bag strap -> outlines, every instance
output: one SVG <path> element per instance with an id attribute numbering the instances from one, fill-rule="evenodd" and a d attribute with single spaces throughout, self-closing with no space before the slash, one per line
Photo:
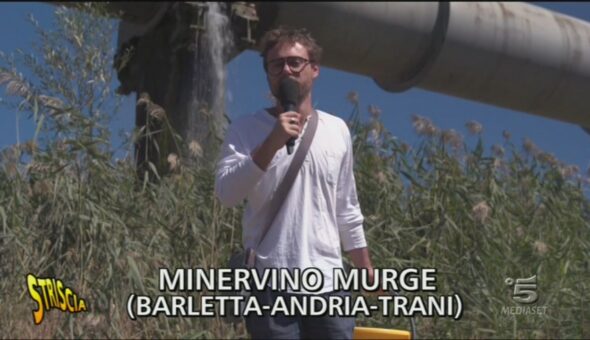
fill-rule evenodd
<path id="1" fill-rule="evenodd" d="M 286 198 L 287 195 L 290 190 L 299 171 L 307 154 L 317 129 L 318 121 L 319 120 L 317 112 L 313 110 L 308 125 L 292 161 L 282 181 L 279 185 L 275 194 L 268 206 L 267 222 L 262 233 L 259 241 L 256 246 L 257 249 L 266 236 L 268 231 Z"/>

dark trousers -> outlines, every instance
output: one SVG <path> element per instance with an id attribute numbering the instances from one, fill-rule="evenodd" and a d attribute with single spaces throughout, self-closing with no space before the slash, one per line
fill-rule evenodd
<path id="1" fill-rule="evenodd" d="M 263 311 L 264 316 L 259 316 L 255 314 L 250 314 L 245 318 L 248 331 L 253 339 L 352 339 L 355 325 L 355 317 L 331 316 L 303 316 L 299 315 L 289 316 L 279 313 L 274 316 L 270 316 L 268 311 Z M 253 292 L 252 295 L 256 297 L 261 306 L 265 305 L 272 306 L 276 298 L 280 295 L 284 296 L 287 302 L 287 298 L 298 294 L 290 294 L 274 291 L 267 288 L 266 290 Z M 339 291 L 322 294 L 322 296 L 337 295 L 346 296 L 351 294 L 348 292 Z"/>

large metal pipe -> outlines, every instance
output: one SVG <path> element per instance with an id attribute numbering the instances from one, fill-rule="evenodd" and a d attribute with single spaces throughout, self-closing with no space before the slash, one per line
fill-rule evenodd
<path id="1" fill-rule="evenodd" d="M 397 92 L 415 86 L 425 89 L 590 127 L 590 23 L 526 3 L 464 2 L 441 3 L 435 2 L 259 2 L 256 6 L 260 22 L 260 31 L 279 25 L 306 27 L 324 48 L 323 65 L 373 78 L 379 86 L 388 91 Z"/>
<path id="2" fill-rule="evenodd" d="M 373 78 L 385 91 L 399 92 L 415 86 L 433 91 L 590 127 L 590 100 L 586 99 L 590 91 L 590 23 L 526 3 L 506 2 L 260 2 L 255 4 L 259 21 L 258 34 L 271 27 L 282 25 L 305 27 L 310 30 L 324 48 L 323 65 Z M 167 7 L 165 3 L 128 2 L 108 7 L 114 12 L 122 11 L 127 22 L 119 37 L 121 42 L 143 30 L 153 27 Z M 127 29 L 135 24 L 139 29 Z"/>

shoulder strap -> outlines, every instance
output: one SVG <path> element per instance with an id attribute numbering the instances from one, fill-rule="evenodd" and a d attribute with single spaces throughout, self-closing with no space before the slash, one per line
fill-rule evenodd
<path id="1" fill-rule="evenodd" d="M 265 237 L 288 194 L 307 154 L 317 129 L 318 121 L 318 113 L 314 110 L 311 115 L 310 120 L 299 146 L 289 167 L 272 200 L 268 206 L 267 222 L 264 227 L 264 229 L 256 248 L 261 244 Z"/>

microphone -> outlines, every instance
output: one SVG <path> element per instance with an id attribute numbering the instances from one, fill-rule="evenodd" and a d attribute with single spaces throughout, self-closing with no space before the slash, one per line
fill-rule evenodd
<path id="1" fill-rule="evenodd" d="M 298 101 L 299 93 L 300 92 L 298 83 L 294 80 L 290 78 L 286 78 L 281 81 L 279 88 L 279 98 L 281 105 L 285 110 L 285 112 L 295 110 Z M 288 155 L 292 154 L 294 148 L 296 137 L 291 137 L 286 143 Z"/>

